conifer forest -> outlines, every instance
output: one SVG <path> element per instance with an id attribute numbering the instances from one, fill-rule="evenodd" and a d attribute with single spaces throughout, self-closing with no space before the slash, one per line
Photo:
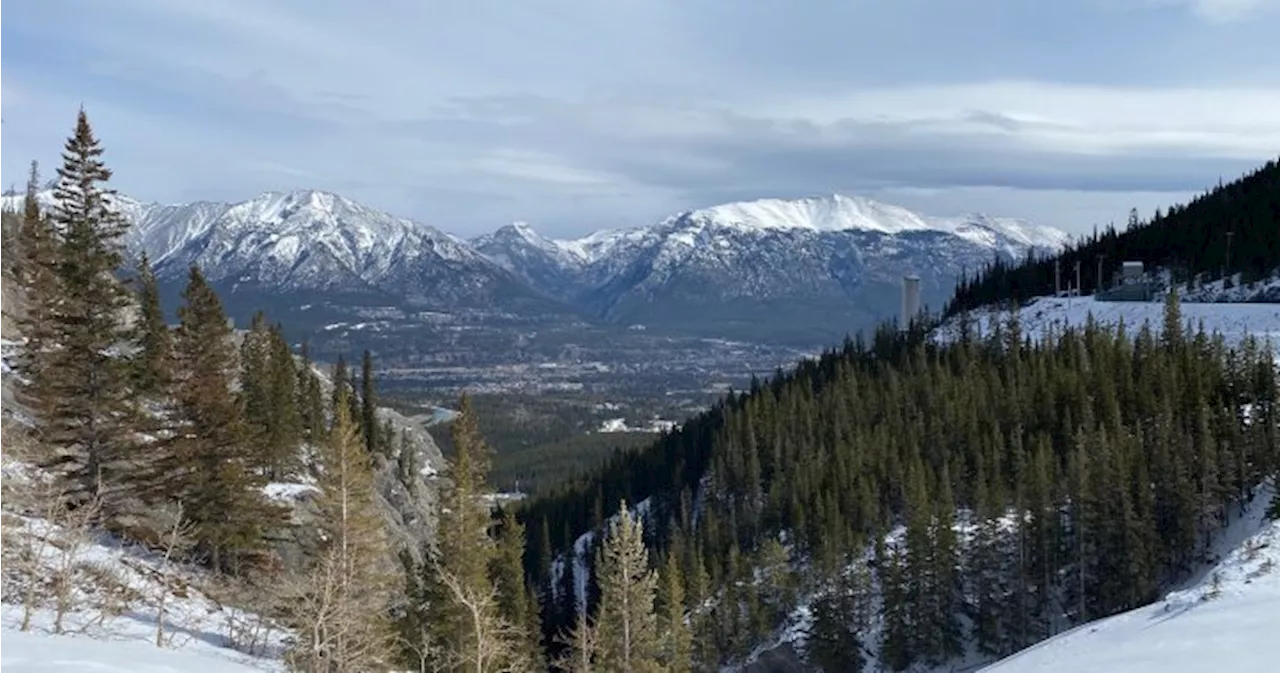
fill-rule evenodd
<path id="1" fill-rule="evenodd" d="M 961 284 L 946 314 L 962 324 L 958 339 L 939 339 L 928 319 L 859 336 L 737 393 L 643 447 L 616 451 L 604 465 L 528 501 L 494 504 L 490 451 L 465 394 L 449 430 L 453 452 L 444 473 L 434 476 L 434 541 L 414 549 L 393 536 L 377 480 L 424 478 L 401 433 L 380 418 L 375 353 L 323 367 L 265 314 L 237 330 L 199 267 L 191 267 L 175 325 L 166 321 L 150 260 L 127 258 L 123 241 L 129 222 L 113 208 L 109 159 L 82 109 L 63 151 L 51 208 L 37 204 L 41 176 L 33 163 L 24 210 L 4 213 L 5 257 L 23 304 L 19 401 L 33 420 L 27 428 L 6 428 L 5 442 L 51 476 L 54 511 L 86 513 L 93 527 L 141 545 L 162 546 L 170 529 L 185 533 L 174 555 L 256 597 L 250 606 L 292 633 L 284 660 L 291 671 L 338 673 L 376 671 L 639 673 L 713 671 L 745 661 L 800 609 L 807 610 L 805 660 L 826 673 L 941 665 L 969 652 L 993 661 L 1080 624 L 1147 604 L 1204 563 L 1214 539 L 1280 471 L 1280 385 L 1273 344 L 1251 337 L 1238 344 L 1187 325 L 1176 293 L 1167 294 L 1162 324 L 1089 325 L 1044 335 L 1024 333 L 1015 310 L 984 336 L 970 327 L 969 311 L 1053 292 L 1053 265 L 1134 258 L 1187 275 L 1229 272 L 1260 278 L 1280 267 L 1276 220 L 1280 175 L 1276 162 L 1144 222 L 1100 234 L 1053 257 L 991 266 Z M 316 533 L 305 554 L 285 559 L 271 549 L 292 513 L 263 494 L 267 484 L 300 480 L 315 484 Z M 1218 234 L 1224 221 L 1235 227 L 1232 252 Z"/>

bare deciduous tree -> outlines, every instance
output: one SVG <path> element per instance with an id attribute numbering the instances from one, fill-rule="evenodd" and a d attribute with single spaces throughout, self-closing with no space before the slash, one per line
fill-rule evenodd
<path id="1" fill-rule="evenodd" d="M 598 640 L 597 631 L 585 614 L 579 614 L 576 624 L 566 633 L 559 634 L 556 638 L 557 643 L 566 646 L 567 650 L 552 663 L 553 667 L 566 673 L 592 673 L 598 652 Z"/>
<path id="2" fill-rule="evenodd" d="M 95 497 L 72 509 L 57 509 L 53 519 L 45 519 L 52 525 L 47 534 L 54 536 L 52 544 L 56 550 L 49 570 L 52 587 L 54 616 L 53 628 L 55 633 L 62 634 L 66 630 L 65 617 L 76 609 L 77 588 L 76 577 L 83 561 L 83 552 L 92 543 L 93 524 L 98 518 L 101 507 L 100 500 Z"/>
<path id="3" fill-rule="evenodd" d="M 438 577 L 456 607 L 460 609 L 468 625 L 469 639 L 458 646 L 455 651 L 446 653 L 446 659 L 470 673 L 534 673 L 525 660 L 517 656 L 512 647 L 512 643 L 518 642 L 523 632 L 502 617 L 497 609 L 498 597 L 496 587 L 490 584 L 485 589 L 464 581 L 452 573 L 437 567 Z"/>
<path id="4" fill-rule="evenodd" d="M 158 579 L 155 598 L 156 612 L 156 628 L 155 643 L 158 648 L 166 646 L 165 630 L 167 601 L 173 590 L 170 574 L 174 556 L 181 557 L 191 549 L 194 543 L 192 524 L 185 520 L 182 502 L 177 501 L 171 511 L 167 512 L 168 520 L 163 536 L 160 541 L 162 552 L 161 562 L 157 572 Z"/>

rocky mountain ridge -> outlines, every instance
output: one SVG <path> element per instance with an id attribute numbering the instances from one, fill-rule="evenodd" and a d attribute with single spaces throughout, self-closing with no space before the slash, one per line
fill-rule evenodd
<path id="1" fill-rule="evenodd" d="M 601 231 L 571 241 L 545 238 L 527 223 L 517 222 L 468 241 L 422 223 L 389 215 L 329 192 L 306 190 L 285 193 L 268 192 L 241 203 L 148 204 L 120 195 L 117 206 L 134 224 L 126 244 L 134 254 L 145 251 L 172 295 L 191 264 L 199 264 L 238 316 L 261 307 L 326 305 L 330 319 L 351 307 L 394 307 L 400 311 L 468 314 L 483 322 L 497 315 L 524 320 L 580 320 L 721 338 L 825 343 L 894 315 L 902 274 L 921 275 L 923 302 L 936 308 L 946 299 L 959 276 L 1000 256 L 1007 259 L 1059 249 L 1069 238 L 1061 231 L 1019 220 L 976 215 L 953 218 L 930 217 L 868 199 L 837 194 L 792 200 L 772 199 L 726 204 L 679 213 L 650 226 Z M 6 207 L 17 207 L 20 196 L 5 196 Z"/>

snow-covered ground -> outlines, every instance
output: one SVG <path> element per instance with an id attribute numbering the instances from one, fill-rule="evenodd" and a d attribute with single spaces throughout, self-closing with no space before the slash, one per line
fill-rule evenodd
<path id="1" fill-rule="evenodd" d="M 4 514 L 4 604 L 0 608 L 0 666 L 5 671 L 99 671 L 225 673 L 253 670 L 284 671 L 280 660 L 288 634 L 265 619 L 230 604 L 238 599 L 220 587 L 207 572 L 184 564 L 165 562 L 161 553 L 122 543 L 106 534 L 52 524 L 46 520 L 6 510 Z M 73 587 L 61 628 L 64 635 L 56 635 L 53 587 L 59 577 L 68 577 Z M 6 486 L 31 478 L 31 472 L 6 456 L 4 471 Z M 34 582 L 40 587 L 27 632 L 20 631 L 24 615 L 25 588 Z M 164 647 L 157 647 L 157 617 L 162 614 L 164 626 L 159 635 Z"/>
<path id="2" fill-rule="evenodd" d="M 0 663 L 6 673 L 85 673 L 90 671 L 100 673 L 250 673 L 261 669 L 192 650 L 172 650 L 157 648 L 153 645 L 137 641 L 114 641 L 17 631 L 6 628 L 3 632 Z"/>
<path id="3" fill-rule="evenodd" d="M 597 432 L 602 433 L 615 433 L 638 432 L 660 433 L 672 430 L 678 423 L 674 421 L 659 419 L 651 419 L 646 424 L 638 426 L 630 426 L 624 417 L 603 420 Z"/>
<path id="4" fill-rule="evenodd" d="M 1088 623 L 1038 644 L 982 670 L 991 673 L 1269 673 L 1280 669 L 1275 640 L 1280 634 L 1280 521 L 1262 521 L 1262 507 L 1255 507 L 1237 523 L 1237 529 L 1257 531 L 1225 555 L 1220 562 L 1191 587 L 1168 594 L 1163 601 L 1099 621 Z"/>
<path id="5" fill-rule="evenodd" d="M 32 615 L 29 633 L 14 637 L 23 620 L 24 576 L 29 577 L 18 561 L 0 580 L 0 638 L 34 638 L 39 635 L 55 636 L 55 609 L 50 586 L 63 571 L 74 585 L 69 606 L 58 642 L 77 640 L 119 642 L 124 652 L 133 649 L 182 650 L 188 657 L 175 659 L 175 665 L 203 659 L 211 661 L 207 670 L 285 670 L 279 660 L 283 653 L 285 633 L 263 619 L 225 603 L 229 596 L 219 596 L 204 572 L 175 563 L 166 565 L 161 554 L 128 545 L 103 534 L 78 534 L 71 528 L 53 526 L 41 519 L 0 513 L 0 532 L 9 548 L 38 557 L 42 599 Z M 26 650 L 8 649 L 0 639 L 0 670 L 10 670 L 10 664 L 21 670 L 46 670 L 21 667 L 27 659 L 7 659 Z M 162 600 L 164 613 L 163 647 L 156 647 L 156 620 Z M 90 653 L 91 649 L 73 648 L 67 653 Z M 48 670 L 89 670 L 84 664 L 81 668 L 54 668 Z"/>
<path id="6" fill-rule="evenodd" d="M 1020 308 L 1019 318 L 1023 334 L 1038 336 L 1054 331 L 1061 332 L 1066 326 L 1083 327 L 1091 314 L 1099 323 L 1115 326 L 1123 321 L 1127 331 L 1134 335 L 1145 321 L 1157 332 L 1162 328 L 1164 312 L 1163 302 L 1117 302 L 1097 301 L 1090 297 L 1041 297 Z M 1202 323 L 1208 333 L 1220 332 L 1229 343 L 1239 342 L 1248 334 L 1280 344 L 1280 303 L 1195 303 L 1181 303 L 1181 313 L 1187 324 L 1194 330 Z M 979 310 L 970 314 L 976 336 L 989 333 L 994 325 L 1007 319 L 1005 313 Z M 959 319 L 953 317 L 935 331 L 935 338 L 945 341 L 958 337 Z"/>

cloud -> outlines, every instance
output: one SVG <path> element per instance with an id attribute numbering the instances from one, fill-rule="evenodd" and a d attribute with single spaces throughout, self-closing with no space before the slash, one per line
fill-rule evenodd
<path id="1" fill-rule="evenodd" d="M 86 104 L 124 191 L 156 200 L 243 199 L 263 190 L 311 187 L 336 190 L 372 205 L 468 235 L 521 218 L 555 234 L 651 222 L 673 211 L 733 199 L 843 191 L 864 194 L 941 214 L 973 210 L 1018 215 L 1081 231 L 1109 211 L 1174 202 L 1274 157 L 1280 148 L 1280 50 L 1274 1 L 1078 0 L 1064 2 L 907 0 L 819 0 L 796 4 L 654 0 L 427 3 L 387 0 L 359 6 L 337 0 L 222 0 L 119 0 L 110 4 L 47 0 L 10 9 L 4 52 L 5 181 L 24 175 L 28 158 L 52 161 L 80 103 Z"/>
<path id="2" fill-rule="evenodd" d="M 1200 16 L 1212 22 L 1219 23 L 1227 23 L 1242 20 L 1253 16 L 1265 10 L 1273 9 L 1279 5 L 1275 0 L 1181 0 L 1191 6 L 1194 12 Z"/>

